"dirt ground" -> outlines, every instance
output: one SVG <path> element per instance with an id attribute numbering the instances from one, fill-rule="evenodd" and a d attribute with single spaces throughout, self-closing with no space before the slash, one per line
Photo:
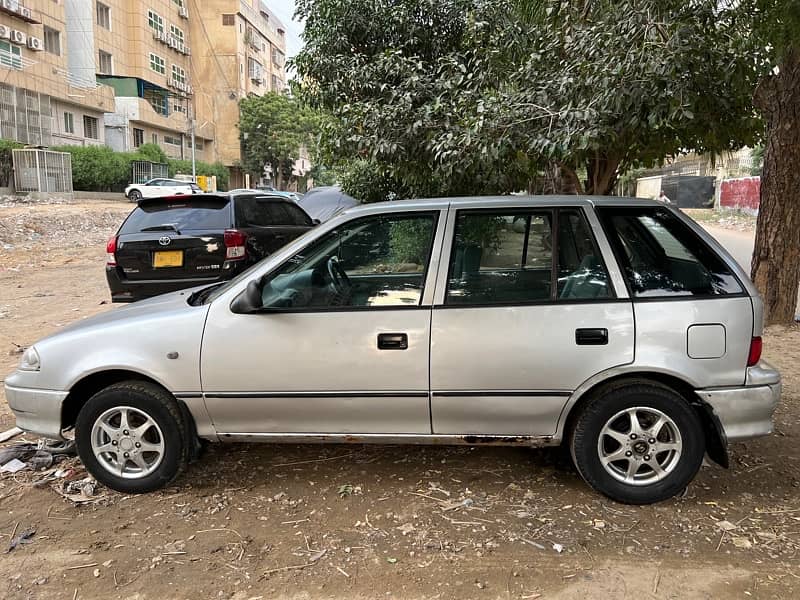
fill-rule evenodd
<path id="1" fill-rule="evenodd" d="M 125 496 L 100 488 L 91 503 L 77 506 L 46 486 L 34 487 L 37 473 L 0 474 L 0 597 L 12 599 L 119 598 L 123 599 L 388 598 L 586 599 L 612 595 L 618 598 L 796 598 L 800 593 L 800 453 L 800 329 L 778 329 L 767 332 L 764 355 L 784 373 L 785 393 L 773 436 L 733 446 L 731 470 L 706 465 L 683 497 L 650 507 L 619 506 L 589 490 L 559 450 L 445 447 L 215 445 L 169 490 L 142 496 Z M 106 242 L 131 205 L 94 202 L 68 205 L 0 206 L 0 376 L 14 370 L 19 349 L 71 322 L 111 307 L 102 271 Z M 13 536 L 30 528 L 37 530 L 30 542 L 2 555 Z M 0 432 L 14 425 L 4 398 L 0 397 Z"/>

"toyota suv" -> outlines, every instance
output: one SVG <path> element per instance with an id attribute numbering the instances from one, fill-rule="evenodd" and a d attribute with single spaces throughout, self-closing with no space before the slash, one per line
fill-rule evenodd
<path id="1" fill-rule="evenodd" d="M 682 491 L 696 475 L 705 455 L 727 467 L 729 443 L 769 433 L 781 389 L 780 374 L 760 359 L 763 303 L 747 275 L 710 235 L 674 208 L 650 200 L 582 197 L 501 198 L 432 199 L 376 204 L 351 209 L 282 248 L 229 282 L 165 295 L 82 321 L 26 349 L 17 371 L 5 379 L 6 395 L 21 429 L 56 439 L 72 428 L 85 466 L 100 482 L 123 492 L 146 492 L 166 485 L 182 472 L 201 439 L 214 441 L 329 442 L 546 446 L 565 445 L 584 481 L 600 492 L 620 502 L 642 504 L 664 500 Z"/>

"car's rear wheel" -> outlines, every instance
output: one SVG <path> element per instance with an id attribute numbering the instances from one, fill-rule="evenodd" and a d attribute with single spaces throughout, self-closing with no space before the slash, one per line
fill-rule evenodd
<path id="1" fill-rule="evenodd" d="M 89 473 L 106 486 L 123 493 L 144 493 L 164 487 L 174 480 L 185 468 L 188 458 L 187 430 L 176 401 L 166 390 L 148 382 L 128 381 L 110 386 L 95 394 L 82 408 L 76 421 L 76 441 L 79 454 Z"/>
<path id="2" fill-rule="evenodd" d="M 584 480 L 597 490 L 615 500 L 631 504 L 649 504 L 667 499 L 681 492 L 693 479 L 700 467 L 705 450 L 705 439 L 698 415 L 685 399 L 672 389 L 654 382 L 638 381 L 613 385 L 600 390 L 582 409 L 575 420 L 569 441 L 574 464 Z"/>
<path id="3" fill-rule="evenodd" d="M 131 202 L 137 202 L 137 203 L 142 199 L 142 195 L 140 191 L 136 190 L 132 190 L 129 194 L 128 197 Z"/>

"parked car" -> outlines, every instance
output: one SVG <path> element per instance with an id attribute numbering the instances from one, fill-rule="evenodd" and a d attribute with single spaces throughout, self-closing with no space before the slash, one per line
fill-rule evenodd
<path id="1" fill-rule="evenodd" d="M 132 184 L 125 188 L 125 195 L 131 202 L 137 202 L 144 198 L 154 198 L 166 196 L 183 195 L 190 195 L 196 192 L 192 186 L 195 185 L 202 193 L 202 190 L 195 184 L 177 180 L 160 178 L 162 179 L 153 179 L 143 184 Z"/>
<path id="2" fill-rule="evenodd" d="M 17 371 L 5 379 L 6 396 L 21 429 L 55 439 L 74 427 L 79 454 L 90 473 L 107 486 L 125 492 L 144 492 L 163 487 L 183 471 L 200 438 L 213 441 L 329 442 L 549 446 L 566 445 L 581 476 L 595 489 L 618 501 L 637 504 L 656 502 L 680 493 L 696 475 L 705 454 L 727 467 L 727 443 L 769 434 L 781 390 L 780 374 L 761 359 L 763 302 L 745 273 L 711 236 L 677 210 L 650 200 L 563 197 L 519 198 L 429 200 L 374 204 L 351 209 L 291 243 L 229 282 L 173 293 L 82 321 L 26 349 Z"/>
<path id="3" fill-rule="evenodd" d="M 314 226 L 312 219 L 298 206 L 284 198 L 258 193 L 243 194 L 209 194 L 148 199 L 141 200 L 108 243 L 106 273 L 113 302 L 131 302 L 167 292 L 230 279 Z"/>
<path id="4" fill-rule="evenodd" d="M 341 212 L 358 205 L 358 201 L 350 196 L 344 193 L 339 186 L 321 186 L 313 188 L 306 193 L 298 202 L 312 217 L 318 219 L 322 222 L 329 220 Z"/>

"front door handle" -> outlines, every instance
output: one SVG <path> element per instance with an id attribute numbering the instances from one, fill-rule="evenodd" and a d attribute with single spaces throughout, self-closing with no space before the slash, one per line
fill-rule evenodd
<path id="1" fill-rule="evenodd" d="M 382 334 L 379 334 L 377 343 L 380 350 L 404 350 L 408 349 L 408 337 L 406 333 L 386 333 Z"/>
<path id="2" fill-rule="evenodd" d="M 582 328 L 575 331 L 575 341 L 577 345 L 608 345 L 608 330 L 605 328 Z"/>

